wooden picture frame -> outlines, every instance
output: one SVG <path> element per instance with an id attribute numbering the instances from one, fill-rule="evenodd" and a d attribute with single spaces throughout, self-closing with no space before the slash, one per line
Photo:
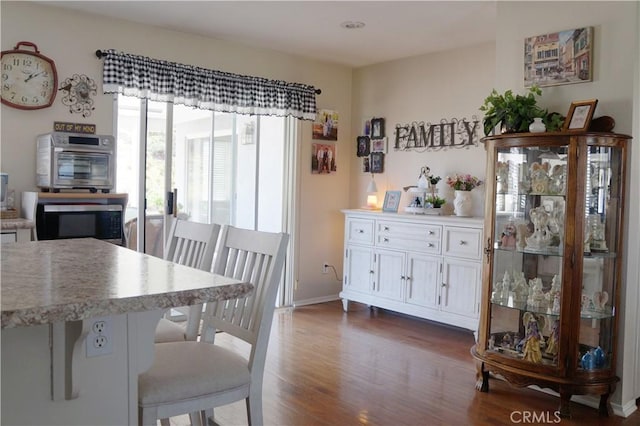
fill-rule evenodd
<path id="1" fill-rule="evenodd" d="M 370 152 L 370 138 L 367 136 L 358 136 L 357 139 L 357 157 L 365 157 L 369 156 Z"/>
<path id="2" fill-rule="evenodd" d="M 401 191 L 397 190 L 393 190 L 389 191 L 386 191 L 383 206 L 381 211 L 386 212 L 397 213 L 399 207 L 401 195 Z"/>
<path id="3" fill-rule="evenodd" d="M 379 139 L 385 137 L 385 135 L 384 118 L 372 118 L 371 121 L 371 139 Z"/>
<path id="4" fill-rule="evenodd" d="M 597 105 L 598 99 L 589 99 L 591 100 L 578 101 L 572 102 L 568 113 L 563 125 L 563 131 L 575 131 L 575 132 L 588 130 L 591 121 Z"/>
<path id="5" fill-rule="evenodd" d="M 373 173 L 383 173 L 384 169 L 384 153 L 380 152 L 374 152 L 370 154 L 370 172 Z"/>

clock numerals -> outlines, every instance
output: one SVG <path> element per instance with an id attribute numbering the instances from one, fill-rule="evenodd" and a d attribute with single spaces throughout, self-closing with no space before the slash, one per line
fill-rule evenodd
<path id="1" fill-rule="evenodd" d="M 51 105 L 56 94 L 57 77 L 54 62 L 40 54 L 34 44 L 29 42 L 19 42 L 14 51 L 2 51 L 2 102 L 10 106 L 21 109 L 38 109 L 47 107 Z M 19 49 L 20 45 L 32 47 L 36 52 Z"/>

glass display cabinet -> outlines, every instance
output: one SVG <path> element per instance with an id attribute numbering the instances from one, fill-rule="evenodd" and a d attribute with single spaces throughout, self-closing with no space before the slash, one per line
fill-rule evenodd
<path id="1" fill-rule="evenodd" d="M 619 299 L 621 272 L 626 153 L 629 136 L 610 133 L 563 133 L 511 134 L 483 138 L 487 154 L 487 185 L 485 223 L 485 260 L 481 314 L 477 344 L 471 350 L 478 363 L 478 390 L 488 392 L 490 373 L 498 374 L 512 384 L 519 386 L 537 385 L 560 393 L 560 416 L 569 417 L 569 401 L 573 394 L 600 394 L 599 414 L 610 415 L 609 398 L 618 379 L 615 375 Z"/>

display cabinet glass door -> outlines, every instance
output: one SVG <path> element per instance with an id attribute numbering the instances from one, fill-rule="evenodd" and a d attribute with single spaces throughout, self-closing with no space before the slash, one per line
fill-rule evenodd
<path id="1" fill-rule="evenodd" d="M 613 330 L 616 311 L 612 308 L 616 295 L 616 268 L 618 240 L 619 218 L 618 210 L 621 205 L 622 189 L 620 181 L 622 152 L 619 148 L 596 146 L 589 146 L 586 166 L 584 240 L 583 250 L 584 254 L 582 269 L 582 286 L 579 334 L 579 353 L 578 368 L 584 371 L 610 368 L 614 342 Z"/>
<path id="2" fill-rule="evenodd" d="M 523 363 L 523 368 L 538 368 L 541 364 L 553 369 L 560 368 L 558 362 L 560 335 L 560 320 L 562 295 L 563 261 L 565 242 L 567 164 L 568 146 L 545 146 L 498 148 L 497 153 L 495 188 L 495 212 L 490 323 L 490 333 L 486 350 Z"/>

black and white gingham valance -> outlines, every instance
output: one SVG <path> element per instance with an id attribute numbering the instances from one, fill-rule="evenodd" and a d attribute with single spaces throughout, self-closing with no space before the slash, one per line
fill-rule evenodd
<path id="1" fill-rule="evenodd" d="M 112 49 L 101 51 L 104 58 L 103 79 L 103 93 L 117 93 L 156 101 L 169 102 L 211 110 L 244 114 L 290 116 L 306 120 L 314 120 L 316 116 L 316 92 L 314 86 L 229 73 L 123 53 Z"/>

